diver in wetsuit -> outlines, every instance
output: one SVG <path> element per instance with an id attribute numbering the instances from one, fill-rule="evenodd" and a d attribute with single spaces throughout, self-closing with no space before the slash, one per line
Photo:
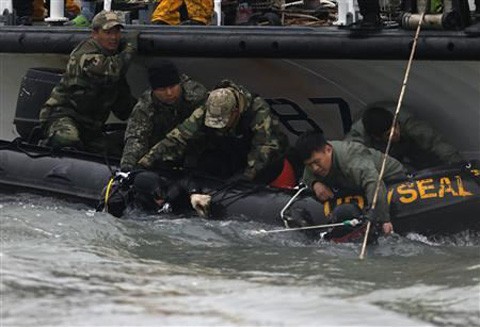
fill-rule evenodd
<path id="1" fill-rule="evenodd" d="M 103 209 L 116 217 L 122 217 L 127 211 L 138 210 L 151 214 L 174 213 L 178 213 L 192 208 L 202 217 L 208 216 L 211 198 L 211 196 L 201 192 L 193 179 L 188 176 L 178 179 L 169 179 L 149 171 L 142 171 L 138 172 L 132 172 L 124 177 L 114 186 L 110 196 L 100 204 L 99 209 Z"/>

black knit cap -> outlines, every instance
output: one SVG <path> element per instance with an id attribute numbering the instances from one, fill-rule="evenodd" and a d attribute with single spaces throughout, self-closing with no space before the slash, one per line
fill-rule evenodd
<path id="1" fill-rule="evenodd" d="M 162 88 L 172 86 L 180 83 L 180 75 L 178 69 L 174 63 L 165 59 L 160 61 L 156 62 L 154 66 L 150 67 L 148 71 L 148 76 L 151 89 Z"/>
<path id="2" fill-rule="evenodd" d="M 368 109 L 363 113 L 362 120 L 366 133 L 371 136 L 378 137 L 382 137 L 386 132 L 390 130 L 393 120 L 393 114 L 385 108 L 381 107 L 373 107 Z"/>

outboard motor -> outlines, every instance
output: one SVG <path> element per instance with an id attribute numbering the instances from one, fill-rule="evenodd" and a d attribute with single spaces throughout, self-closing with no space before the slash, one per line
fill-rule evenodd
<path id="1" fill-rule="evenodd" d="M 14 122 L 17 132 L 23 139 L 29 143 L 36 143 L 41 136 L 39 117 L 40 110 L 49 97 L 53 88 L 58 84 L 62 77 L 63 70 L 51 68 L 30 68 L 22 80 L 18 96 Z"/>

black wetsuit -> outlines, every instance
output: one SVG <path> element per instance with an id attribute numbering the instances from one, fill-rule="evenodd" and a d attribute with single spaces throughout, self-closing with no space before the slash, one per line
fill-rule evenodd
<path id="1" fill-rule="evenodd" d="M 181 178 L 166 178 L 150 171 L 141 171 L 139 172 L 133 172 L 133 176 L 128 179 L 121 181 L 114 186 L 106 206 L 103 199 L 98 208 L 101 209 L 106 208 L 106 211 L 117 217 L 121 217 L 128 211 L 136 209 L 150 214 L 171 212 L 178 213 L 191 211 L 190 196 L 191 194 L 200 192 L 195 181 L 189 176 L 185 176 Z M 160 206 L 155 202 L 155 198 L 164 200 L 164 204 Z"/>

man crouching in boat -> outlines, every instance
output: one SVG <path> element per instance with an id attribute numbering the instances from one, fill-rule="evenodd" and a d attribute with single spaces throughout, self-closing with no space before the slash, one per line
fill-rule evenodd
<path id="1" fill-rule="evenodd" d="M 109 137 L 103 133 L 104 125 L 112 111 L 119 119 L 126 120 L 129 116 L 135 102 L 125 77 L 130 62 L 135 51 L 134 46 L 121 38 L 121 31 L 123 27 L 117 14 L 110 12 L 101 12 L 95 16 L 92 22 L 92 33 L 90 38 L 80 43 L 70 55 L 66 70 L 60 82 L 53 90 L 50 97 L 40 112 L 40 118 L 46 139 L 42 143 L 55 147 L 73 147 L 94 152 L 107 152 L 114 155 L 121 155 L 123 136 Z"/>
<path id="2" fill-rule="evenodd" d="M 313 190 L 319 201 L 324 202 L 334 197 L 333 189 L 356 189 L 361 191 L 365 194 L 368 205 L 372 204 L 379 174 L 383 159 L 383 153 L 354 142 L 338 141 L 326 141 L 322 133 L 313 131 L 302 134 L 296 142 L 296 150 L 306 166 L 303 177 L 305 184 Z M 367 212 L 367 217 L 381 222 L 385 234 L 393 233 L 393 226 L 390 220 L 389 206 L 387 199 L 387 191 L 384 182 L 406 178 L 405 170 L 402 164 L 393 158 L 387 157 L 385 172 L 380 186 L 376 208 Z"/>
<path id="3" fill-rule="evenodd" d="M 156 173 L 148 171 L 138 171 L 127 174 L 116 182 L 113 186 L 108 185 L 104 192 L 104 196 L 98 208 L 100 210 L 102 209 L 117 217 L 121 217 L 126 213 L 138 210 L 144 213 L 151 214 L 162 214 L 173 213 L 177 214 L 188 210 L 189 207 L 193 209 L 202 217 L 208 217 L 211 199 L 211 196 L 201 191 L 193 179 L 188 176 L 177 179 L 160 176 Z"/>
<path id="4" fill-rule="evenodd" d="M 156 165 L 165 162 L 178 162 L 184 158 L 184 166 L 224 179 L 228 178 L 232 179 L 264 182 L 268 182 L 275 178 L 284 167 L 283 160 L 288 144 L 287 136 L 280 130 L 279 121 L 273 116 L 267 103 L 262 98 L 251 93 L 244 88 L 225 79 L 209 95 L 205 105 L 196 109 L 191 116 L 169 133 L 138 161 L 138 165 L 148 169 L 154 169 Z"/>
<path id="5" fill-rule="evenodd" d="M 131 171 L 140 159 L 169 132 L 191 115 L 194 110 L 204 103 L 207 97 L 207 90 L 203 85 L 184 74 L 180 74 L 175 64 L 171 61 L 163 60 L 158 62 L 148 69 L 148 76 L 150 89 L 144 92 L 137 102 L 129 119 L 125 135 L 125 144 L 120 165 L 122 171 Z"/>
<path id="6" fill-rule="evenodd" d="M 425 122 L 419 120 L 407 113 L 400 113 L 399 117 L 394 130 L 391 147 L 389 154 L 410 169 L 417 170 L 440 165 L 451 164 L 459 164 L 464 161 L 458 150 L 444 139 L 441 135 Z M 346 135 L 345 140 L 357 142 L 384 152 L 387 145 L 393 120 L 393 113 L 382 107 L 373 107 L 366 110 L 363 114 L 362 119 L 354 123 L 350 132 Z"/>

